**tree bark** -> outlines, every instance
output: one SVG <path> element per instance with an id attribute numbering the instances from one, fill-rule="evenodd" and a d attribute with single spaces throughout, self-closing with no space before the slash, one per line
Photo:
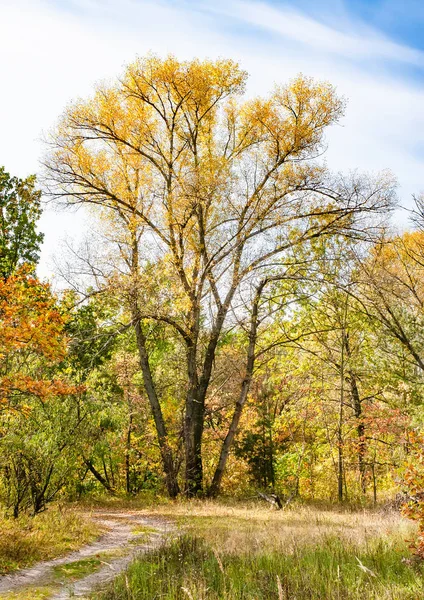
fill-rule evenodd
<path id="1" fill-rule="evenodd" d="M 204 425 L 204 400 L 200 399 L 194 394 L 186 406 L 186 410 L 184 426 L 185 446 L 185 491 L 188 497 L 193 497 L 197 496 L 203 492 L 203 472 L 202 449 L 202 441 Z"/>
<path id="2" fill-rule="evenodd" d="M 197 368 L 197 345 L 199 328 L 200 312 L 197 299 L 193 298 L 192 322 L 190 332 L 190 340 L 187 344 L 187 367 L 188 389 L 185 405 L 184 426 L 185 464 L 185 492 L 188 497 L 195 497 L 202 493 L 203 483 L 202 442 L 204 415 L 204 398 L 200 398 L 199 380 Z"/>

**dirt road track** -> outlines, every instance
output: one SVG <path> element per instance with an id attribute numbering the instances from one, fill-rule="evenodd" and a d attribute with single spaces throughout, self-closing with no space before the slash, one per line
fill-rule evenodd
<path id="1" fill-rule="evenodd" d="M 118 511 L 114 512 L 95 511 L 89 516 L 98 522 L 107 531 L 98 540 L 64 557 L 38 563 L 32 567 L 12 574 L 0 577 L 0 598 L 7 598 L 11 592 L 20 594 L 22 598 L 33 599 L 34 589 L 41 588 L 51 590 L 51 594 L 46 591 L 48 600 L 64 600 L 70 598 L 85 598 L 98 587 L 111 581 L 121 572 L 125 569 L 130 562 L 137 554 L 148 551 L 159 546 L 174 531 L 171 523 L 162 519 L 147 516 L 136 511 Z M 54 568 L 96 557 L 101 557 L 101 567 L 95 571 L 74 581 L 62 581 L 54 576 Z"/>

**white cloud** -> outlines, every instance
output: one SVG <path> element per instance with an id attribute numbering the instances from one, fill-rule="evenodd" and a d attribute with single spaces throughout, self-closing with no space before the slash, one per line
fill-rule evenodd
<path id="1" fill-rule="evenodd" d="M 398 69 L 423 66 L 423 53 L 392 42 L 366 26 L 344 22 L 340 30 L 317 22 L 293 9 L 272 7 L 261 3 L 235 0 L 219 3 L 209 0 L 202 3 L 167 2 L 140 0 L 79 0 L 75 3 L 41 0 L 0 0 L 0 75 L 3 90 L 0 96 L 0 113 L 2 120 L 0 143 L 0 164 L 21 177 L 38 170 L 38 162 L 42 153 L 41 134 L 52 126 L 66 105 L 75 97 L 89 95 L 96 81 L 117 76 L 126 62 L 151 50 L 160 54 L 171 52 L 182 58 L 228 56 L 240 61 L 251 75 L 248 94 L 266 93 L 276 82 L 283 82 L 299 72 L 330 80 L 349 101 L 346 116 L 341 127 L 334 127 L 329 133 L 328 164 L 336 169 L 380 170 L 387 167 L 397 175 L 401 184 L 400 193 L 405 204 L 422 186 L 422 159 L 417 150 L 423 146 L 424 116 L 424 86 L 407 79 Z M 50 211 L 43 216 L 42 226 L 46 236 L 40 273 L 49 275 L 49 258 L 56 250 L 59 240 L 67 234 L 77 236 L 84 228 L 84 214 L 58 214 Z"/>
<path id="2" fill-rule="evenodd" d="M 274 32 L 289 40 L 295 41 L 307 46 L 312 50 L 316 50 L 350 58 L 368 59 L 373 58 L 381 58 L 404 62 L 424 67 L 424 53 L 393 42 L 375 31 L 357 22 L 355 24 L 356 31 L 345 31 L 328 26 L 298 12 L 293 8 L 286 6 L 276 8 L 265 3 L 245 0 L 235 0 L 225 4 L 221 1 L 214 4 L 215 10 L 222 15 L 238 18 L 248 23 Z"/>

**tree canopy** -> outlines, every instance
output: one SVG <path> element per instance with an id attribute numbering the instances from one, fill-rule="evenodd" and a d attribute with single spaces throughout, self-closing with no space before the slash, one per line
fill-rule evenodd
<path id="1" fill-rule="evenodd" d="M 210 492 L 217 493 L 254 370 L 256 340 L 265 307 L 263 298 L 272 282 L 293 278 L 300 251 L 318 239 L 336 234 L 349 237 L 369 237 L 376 226 L 372 217 L 389 211 L 394 202 L 394 181 L 388 176 L 332 175 L 319 158 L 325 148 L 324 131 L 343 115 L 344 104 L 331 85 L 301 76 L 263 98 L 242 99 L 247 75 L 231 60 L 180 62 L 171 56 L 163 60 L 152 56 L 131 63 L 117 84 L 100 86 L 91 99 L 71 104 L 49 141 L 50 148 L 46 161 L 48 193 L 69 203 L 94 204 L 107 224 L 109 238 L 115 245 L 115 256 L 101 283 L 121 296 L 134 328 L 144 384 L 155 422 L 170 494 L 178 494 L 174 455 L 149 354 L 148 325 L 157 321 L 172 330 L 184 347 L 185 359 L 184 392 L 185 491 L 191 495 L 203 490 L 202 442 L 209 390 L 219 342 L 237 319 L 249 329 L 245 372 L 230 428 L 225 439 Z"/>

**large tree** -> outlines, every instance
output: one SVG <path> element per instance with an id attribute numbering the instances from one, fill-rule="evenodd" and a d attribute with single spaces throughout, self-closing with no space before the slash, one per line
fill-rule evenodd
<path id="1" fill-rule="evenodd" d="M 225 438 L 212 492 L 218 491 L 225 465 L 249 389 L 255 358 L 255 349 L 263 296 L 270 284 L 285 277 L 295 249 L 334 232 L 359 236 L 368 225 L 367 215 L 387 209 L 393 201 L 393 184 L 390 178 L 332 177 L 324 165 L 317 161 L 324 149 L 323 136 L 326 128 L 340 119 L 344 106 L 331 85 L 300 77 L 263 98 L 242 99 L 247 75 L 231 60 L 178 62 L 173 56 L 165 59 L 150 57 L 131 63 L 117 84 L 100 86 L 90 100 L 77 102 L 68 108 L 50 140 L 50 151 L 46 161 L 48 191 L 52 196 L 70 203 L 96 205 L 112 231 L 120 263 L 107 277 L 126 300 L 135 332 L 144 384 L 155 421 L 169 493 L 174 497 L 179 491 L 175 463 L 152 366 L 148 340 L 149 323 L 159 321 L 175 331 L 186 351 L 184 416 L 185 485 L 188 496 L 203 489 L 202 444 L 206 403 L 220 339 L 236 319 L 242 320 L 248 332 L 246 370 L 230 429 Z"/>

